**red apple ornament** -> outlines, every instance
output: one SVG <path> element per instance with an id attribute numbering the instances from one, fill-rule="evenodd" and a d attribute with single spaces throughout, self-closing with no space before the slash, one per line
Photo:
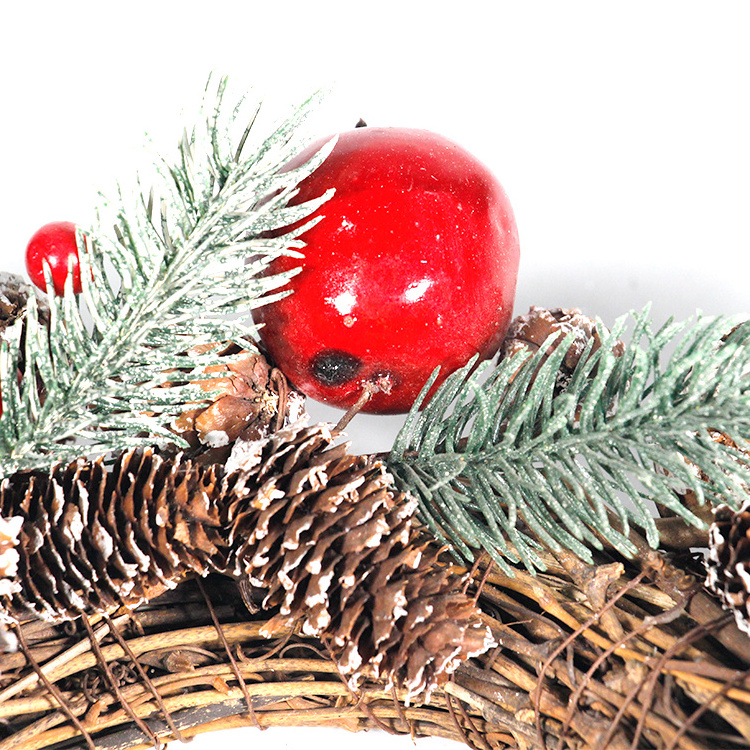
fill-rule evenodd
<path id="1" fill-rule="evenodd" d="M 346 409 L 358 400 L 367 381 L 385 380 L 391 392 L 377 392 L 362 410 L 377 413 L 407 412 L 435 367 L 441 366 L 439 382 L 478 353 L 482 359 L 495 355 L 511 320 L 519 259 L 518 235 L 512 209 L 503 188 L 490 171 L 464 149 L 441 136 L 420 129 L 363 127 L 341 134 L 327 161 L 301 183 L 294 204 L 318 197 L 331 187 L 336 193 L 312 215 L 322 218 L 302 235 L 304 260 L 286 257 L 275 260 L 268 271 L 275 273 L 302 266 L 289 285 L 293 293 L 258 310 L 263 345 L 290 380 L 309 397 Z M 305 162 L 321 147 L 321 141 L 298 156 L 289 168 Z"/>
<path id="2" fill-rule="evenodd" d="M 61 221 L 47 224 L 40 228 L 32 237 L 26 249 L 26 269 L 33 283 L 41 290 L 47 291 L 43 267 L 45 260 L 50 268 L 54 291 L 58 295 L 62 295 L 72 259 L 73 291 L 78 294 L 82 290 L 76 234 L 76 225 L 70 222 Z"/>

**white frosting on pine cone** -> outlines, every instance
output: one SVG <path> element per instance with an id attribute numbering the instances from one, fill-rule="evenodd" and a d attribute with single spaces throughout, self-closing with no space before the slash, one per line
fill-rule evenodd
<path id="1" fill-rule="evenodd" d="M 18 515 L 10 518 L 0 518 L 0 596 L 7 596 L 18 590 L 18 583 L 14 580 L 18 571 L 19 553 L 15 548 L 19 542 L 18 538 L 24 519 Z"/>

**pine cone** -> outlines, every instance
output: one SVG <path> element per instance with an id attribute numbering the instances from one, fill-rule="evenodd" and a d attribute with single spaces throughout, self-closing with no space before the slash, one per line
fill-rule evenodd
<path id="1" fill-rule="evenodd" d="M 258 440 L 286 425 L 298 421 L 304 412 L 304 396 L 292 388 L 281 371 L 271 366 L 261 354 L 241 351 L 236 345 L 230 345 L 220 352 L 221 356 L 244 355 L 238 360 L 208 368 L 206 372 L 211 374 L 225 372 L 227 376 L 199 382 L 207 390 L 219 389 L 220 395 L 210 404 L 203 404 L 185 412 L 176 419 L 171 428 L 188 441 L 195 451 L 203 453 L 200 460 L 204 463 L 224 462 L 230 453 L 232 444 L 237 440 Z M 215 345 L 200 348 L 203 352 Z"/>
<path id="2" fill-rule="evenodd" d="M 557 340 L 547 352 L 547 356 L 560 344 L 568 333 L 575 331 L 575 339 L 562 361 L 557 383 L 558 392 L 565 389 L 590 339 L 594 339 L 590 352 L 596 352 L 601 346 L 601 336 L 594 320 L 586 316 L 578 309 L 568 309 L 557 308 L 549 310 L 538 306 L 532 306 L 527 314 L 519 316 L 512 322 L 501 350 L 501 357 L 508 357 L 520 351 L 535 353 L 550 336 L 559 333 Z M 618 341 L 613 347 L 614 355 L 619 356 L 624 352 L 624 345 Z"/>
<path id="3" fill-rule="evenodd" d="M 19 472 L 6 479 L 0 488 L 0 516 L 6 519 L 20 516 L 23 520 L 18 539 L 18 573 L 11 608 L 0 614 L 0 619 L 14 620 L 13 610 L 29 610 L 39 617 L 54 621 L 74 618 L 84 611 L 100 611 L 124 604 L 132 606 L 176 584 L 189 573 L 207 574 L 216 558 L 224 559 L 216 498 L 220 471 L 184 462 L 166 461 L 149 450 L 133 450 L 123 453 L 109 472 L 101 459 L 92 462 L 80 460 L 69 465 L 53 467 L 49 472 Z"/>
<path id="4" fill-rule="evenodd" d="M 13 324 L 17 319 L 23 315 L 30 296 L 36 296 L 39 309 L 40 320 L 47 322 L 49 318 L 49 309 L 45 300 L 32 286 L 25 282 L 21 276 L 0 271 L 0 337 L 6 328 Z"/>
<path id="5" fill-rule="evenodd" d="M 724 504 L 715 510 L 715 517 L 709 531 L 709 549 L 706 561 L 707 571 L 706 586 L 718 595 L 725 609 L 733 612 L 738 627 L 750 635 L 750 500 L 740 510 L 734 511 Z"/>
<path id="6" fill-rule="evenodd" d="M 676 488 L 675 492 L 680 499 L 681 504 L 702 521 L 707 524 L 711 524 L 716 518 L 712 504 L 699 497 L 693 489 L 686 488 Z M 709 429 L 708 433 L 715 442 L 722 444 L 732 450 L 728 455 L 733 455 L 733 460 L 742 462 L 746 469 L 750 467 L 750 457 L 726 434 L 716 430 Z M 709 483 L 711 479 L 697 466 L 689 462 L 694 474 L 704 483 Z M 656 505 L 661 515 L 665 517 L 673 517 L 677 514 L 661 505 Z M 669 476 L 668 471 L 657 465 L 656 471 Z M 746 486 L 746 490 L 750 491 L 750 487 Z"/>
<path id="7" fill-rule="evenodd" d="M 494 642 L 473 601 L 461 592 L 467 577 L 456 574 L 414 526 L 415 501 L 391 489 L 391 479 L 380 462 L 346 453 L 346 445 L 331 447 L 333 436 L 323 424 L 308 428 L 290 427 L 261 442 L 237 444 L 229 465 L 252 473 L 256 489 L 249 504 L 241 495 L 227 508 L 231 551 L 230 568 L 237 576 L 247 575 L 250 583 L 266 591 L 263 606 L 281 608 L 268 629 L 301 620 L 303 632 L 323 639 L 353 688 L 366 673 L 406 687 L 409 698 L 429 695 L 465 658 L 485 652 Z"/>
<path id="8" fill-rule="evenodd" d="M 26 310 L 29 298 L 33 296 L 36 298 L 38 318 L 42 324 L 48 326 L 50 319 L 50 311 L 45 297 L 38 292 L 20 276 L 0 271 L 0 339 L 2 339 L 6 329 L 20 318 L 25 318 Z M 20 382 L 25 370 L 25 348 L 26 326 L 24 321 L 19 343 L 20 353 L 17 371 L 17 375 Z M 39 384 L 39 399 L 43 404 L 45 397 L 44 388 Z M 0 385 L 0 408 L 2 404 L 1 385 Z"/>

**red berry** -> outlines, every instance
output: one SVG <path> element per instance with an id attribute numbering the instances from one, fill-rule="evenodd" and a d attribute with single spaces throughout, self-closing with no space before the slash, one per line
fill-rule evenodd
<path id="1" fill-rule="evenodd" d="M 332 153 L 320 167 L 300 184 L 295 204 L 317 197 L 333 187 L 336 194 L 314 214 L 322 219 L 303 234 L 305 259 L 281 258 L 272 263 L 271 274 L 302 265 L 289 284 L 293 294 L 260 309 L 255 318 L 264 325 L 260 336 L 272 357 L 293 383 L 310 397 L 344 408 L 353 404 L 361 394 L 363 382 L 385 375 L 391 381 L 391 393 L 375 393 L 363 411 L 390 413 L 407 412 L 436 365 L 442 365 L 441 379 L 464 364 L 477 352 L 484 358 L 494 355 L 505 334 L 511 318 L 519 259 L 519 244 L 513 212 L 503 188 L 489 170 L 465 150 L 441 136 L 423 130 L 365 127 L 341 134 Z M 305 162 L 322 144 L 318 143 L 305 150 L 289 167 Z"/>
<path id="2" fill-rule="evenodd" d="M 69 258 L 73 258 L 73 289 L 76 294 L 82 291 L 76 235 L 76 225 L 70 222 L 52 222 L 41 227 L 32 237 L 26 249 L 26 269 L 33 283 L 39 288 L 46 291 L 46 286 L 43 267 L 44 260 L 50 266 L 54 290 L 57 295 L 62 295 L 69 269 Z"/>

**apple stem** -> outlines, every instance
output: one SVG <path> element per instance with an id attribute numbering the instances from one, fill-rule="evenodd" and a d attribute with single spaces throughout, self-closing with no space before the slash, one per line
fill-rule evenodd
<path id="1" fill-rule="evenodd" d="M 349 423 L 361 410 L 376 393 L 383 392 L 387 394 L 391 392 L 392 382 L 390 375 L 383 374 L 362 382 L 362 392 L 357 400 L 345 413 L 341 418 L 334 429 L 335 432 L 341 432 Z"/>

